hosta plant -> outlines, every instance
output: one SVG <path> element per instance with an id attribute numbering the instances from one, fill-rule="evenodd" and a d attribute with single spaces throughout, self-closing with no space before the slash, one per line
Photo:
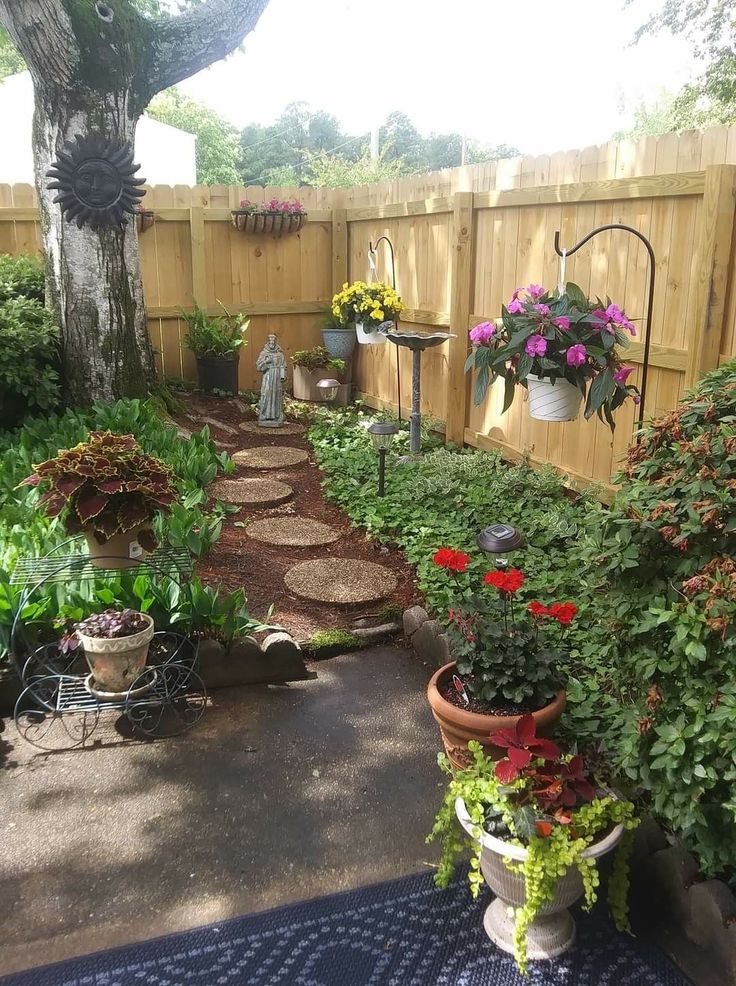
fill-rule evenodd
<path id="1" fill-rule="evenodd" d="M 548 703 L 562 686 L 561 669 L 566 660 L 565 634 L 579 610 L 572 602 L 553 602 L 547 605 L 535 599 L 525 606 L 515 598 L 525 582 L 524 573 L 514 568 L 490 570 L 483 576 L 481 592 L 472 586 L 464 587 L 461 582 L 470 561 L 470 556 L 456 549 L 440 548 L 433 556 L 434 563 L 452 574 L 462 592 L 463 604 L 448 611 L 448 632 L 459 675 L 466 689 L 474 696 L 490 703 L 504 701 L 537 709 Z"/>
<path id="2" fill-rule="evenodd" d="M 90 531 L 101 545 L 117 534 L 129 532 L 150 524 L 157 512 L 168 512 L 177 495 L 172 480 L 172 469 L 158 458 L 143 453 L 132 435 L 117 435 L 107 432 L 90 432 L 89 440 L 62 451 L 55 457 L 35 466 L 32 474 L 22 481 L 22 485 L 38 486 L 43 492 L 38 502 L 50 517 L 60 516 L 69 534 Z M 153 550 L 157 544 L 151 530 L 141 530 L 137 539 L 146 550 Z"/>
<path id="3" fill-rule="evenodd" d="M 529 374 L 554 384 L 560 379 L 567 380 L 579 389 L 585 401 L 585 418 L 596 414 L 613 429 L 613 413 L 629 398 L 639 401 L 637 388 L 627 382 L 634 368 L 623 365 L 619 350 L 629 345 L 629 336 L 636 336 L 635 326 L 622 310 L 610 300 L 588 299 L 577 285 L 568 282 L 564 292 L 550 291 L 536 284 L 516 289 L 511 300 L 502 309 L 501 326 L 491 322 L 482 323 L 469 330 L 473 349 L 466 362 L 466 372 L 476 369 L 475 404 L 482 402 L 490 385 L 499 377 L 505 380 L 504 413 L 511 405 L 517 384 L 526 387 Z"/>
<path id="4" fill-rule="evenodd" d="M 496 763 L 486 757 L 477 741 L 468 744 L 474 759 L 464 770 L 453 769 L 444 754 L 439 755 L 439 765 L 451 778 L 428 841 L 439 839 L 442 855 L 434 881 L 441 887 L 447 887 L 453 874 L 457 855 L 468 845 L 471 852 L 469 879 L 471 893 L 476 896 L 484 880 L 480 868 L 481 838 L 483 832 L 527 850 L 526 860 L 517 862 L 504 858 L 505 867 L 524 876 L 526 902 L 516 910 L 514 934 L 515 956 L 522 971 L 526 971 L 526 931 L 544 905 L 553 899 L 559 880 L 571 866 L 579 870 L 584 886 L 584 906 L 587 910 L 596 902 L 599 880 L 595 858 L 582 855 L 587 848 L 604 837 L 615 826 L 621 824 L 626 831 L 618 846 L 608 890 L 608 901 L 615 924 L 621 930 L 628 928 L 628 863 L 636 821 L 633 804 L 613 795 L 606 785 L 607 778 L 594 776 L 582 756 L 564 752 L 551 740 L 536 736 L 535 721 L 530 714 L 521 718 L 515 729 L 503 729 L 491 734 L 493 744 L 506 750 L 507 755 Z M 470 818 L 473 837 L 469 837 L 456 818 L 456 801 L 460 797 Z"/>

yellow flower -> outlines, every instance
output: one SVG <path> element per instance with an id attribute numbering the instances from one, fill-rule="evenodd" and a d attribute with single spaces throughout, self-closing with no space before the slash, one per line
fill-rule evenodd
<path id="1" fill-rule="evenodd" d="M 374 309 L 371 313 L 370 317 L 378 321 L 384 321 L 384 314 L 383 310 L 379 309 Z"/>

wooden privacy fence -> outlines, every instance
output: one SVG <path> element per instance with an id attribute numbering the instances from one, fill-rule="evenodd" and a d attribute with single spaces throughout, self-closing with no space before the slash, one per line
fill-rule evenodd
<path id="1" fill-rule="evenodd" d="M 307 189 L 158 186 L 148 190 L 144 205 L 155 212 L 156 222 L 140 239 L 149 328 L 165 377 L 196 378 L 193 356 L 181 344 L 184 328 L 179 313 L 195 299 L 214 314 L 219 304 L 252 315 L 250 343 L 241 356 L 240 387 L 258 387 L 255 359 L 269 332 L 276 332 L 286 353 L 321 343 L 320 326 L 333 291 L 347 280 L 368 279 L 368 243 L 388 234 L 395 246 L 397 286 L 407 307 L 401 321 L 414 329 L 448 327 L 457 337 L 423 355 L 422 410 L 443 424 L 449 441 L 500 450 L 513 459 L 528 453 L 533 462 L 550 462 L 579 483 L 596 482 L 608 487 L 631 439 L 636 411 L 630 403 L 618 412 L 615 437 L 598 421 L 550 424 L 529 419 L 520 389 L 510 410 L 501 416 L 501 384 L 494 386 L 482 407 L 472 405 L 471 382 L 463 373 L 471 325 L 496 317 L 516 287 L 532 283 L 556 286 L 560 267 L 552 242 L 559 229 L 563 246 L 571 246 L 595 226 L 620 221 L 649 236 L 657 259 L 647 411 L 651 415 L 673 408 L 685 387 L 736 351 L 735 236 L 736 166 L 724 163 L 680 171 L 687 164 L 736 158 L 736 143 L 725 128 L 717 128 L 718 140 L 703 138 L 695 157 L 691 138 L 668 136 L 646 153 L 658 169 L 671 163 L 671 173 L 552 182 L 577 175 L 618 173 L 617 157 L 608 151 L 585 164 L 585 152 L 575 152 L 577 165 L 550 167 L 550 158 L 507 162 L 452 172 L 363 189 Z M 589 294 L 612 297 L 640 326 L 646 297 L 647 254 L 641 242 L 622 231 L 601 234 L 567 260 L 567 276 Z M 397 408 L 396 360 L 400 359 L 402 412 L 408 413 L 410 394 L 410 354 L 389 344 L 358 347 L 353 376 L 363 397 L 371 406 Z M 245 197 L 255 200 L 298 195 L 310 216 L 301 233 L 279 237 L 243 234 L 232 227 L 229 212 Z M 31 186 L 0 186 L 0 252 L 36 251 L 39 247 L 35 194 Z M 626 358 L 640 370 L 643 349 L 640 334 Z M 389 281 L 388 253 L 381 248 L 378 274 Z M 437 191 L 460 184 L 465 188 L 441 195 Z"/>

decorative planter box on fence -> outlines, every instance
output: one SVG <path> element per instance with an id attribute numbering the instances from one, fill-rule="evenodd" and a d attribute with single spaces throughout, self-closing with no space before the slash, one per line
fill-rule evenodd
<path id="1" fill-rule="evenodd" d="M 256 214 L 243 210 L 232 210 L 232 225 L 242 232 L 253 234 L 271 234 L 277 236 L 298 232 L 304 225 L 307 218 L 306 213 L 296 214 L 279 213 L 275 214 Z"/>

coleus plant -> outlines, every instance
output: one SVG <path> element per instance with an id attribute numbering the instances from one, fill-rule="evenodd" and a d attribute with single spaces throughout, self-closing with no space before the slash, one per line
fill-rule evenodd
<path id="1" fill-rule="evenodd" d="M 88 617 L 84 620 L 75 624 L 75 631 L 94 638 L 110 639 L 131 636 L 147 629 L 150 624 L 148 619 L 138 611 L 127 608 L 123 610 L 108 609 Z"/>
<path id="2" fill-rule="evenodd" d="M 589 418 L 596 414 L 614 430 L 613 413 L 629 398 L 639 403 L 638 389 L 627 382 L 633 368 L 622 363 L 619 349 L 629 346 L 629 338 L 636 335 L 635 326 L 621 308 L 610 300 L 588 299 L 578 285 L 567 283 L 564 291 L 550 291 L 536 283 L 515 290 L 509 302 L 502 307 L 501 325 L 486 321 L 471 329 L 469 335 L 473 349 L 466 362 L 465 371 L 477 370 L 474 394 L 475 404 L 481 404 L 489 387 L 496 379 L 503 378 L 505 382 L 503 413 L 511 406 L 517 384 L 526 387 L 530 374 L 555 384 L 558 379 L 567 380 L 579 389 L 585 401 L 585 417 Z"/>
<path id="3" fill-rule="evenodd" d="M 464 585 L 463 577 L 467 571 L 470 555 L 448 547 L 437 550 L 433 557 L 434 563 L 451 574 L 457 582 L 463 601 L 462 606 L 448 610 L 448 632 L 460 676 L 468 692 L 489 703 L 503 702 L 539 708 L 548 703 L 561 687 L 560 670 L 568 657 L 564 644 L 567 629 L 577 614 L 579 608 L 572 602 L 556 602 L 546 605 L 538 600 L 531 601 L 526 607 L 515 600 L 524 583 L 524 573 L 517 568 L 501 568 L 485 573 L 480 591 Z"/>
<path id="4" fill-rule="evenodd" d="M 132 435 L 118 435 L 106 432 L 91 432 L 88 441 L 62 451 L 54 458 L 34 466 L 34 472 L 20 484 L 40 487 L 44 491 L 38 502 L 49 516 L 61 518 L 69 534 L 90 531 L 101 545 L 117 534 L 137 530 L 139 543 L 147 550 L 152 550 L 157 546 L 152 530 L 146 527 L 158 512 L 168 512 L 177 495 L 170 467 L 160 460 L 143 452 Z"/>
<path id="5" fill-rule="evenodd" d="M 514 729 L 493 732 L 489 739 L 508 754 L 497 762 L 487 757 L 479 743 L 473 741 L 468 745 L 474 760 L 463 770 L 453 769 L 444 753 L 439 756 L 440 766 L 451 778 L 428 841 L 439 837 L 443 851 L 434 881 L 441 887 L 449 885 L 458 855 L 468 844 L 472 852 L 468 878 L 474 897 L 483 883 L 480 861 L 483 832 L 527 849 L 526 858 L 518 863 L 503 857 L 507 868 L 524 876 L 526 901 L 514 911 L 515 958 L 522 972 L 526 971 L 527 957 L 526 932 L 545 904 L 554 899 L 559 879 L 573 866 L 582 874 L 586 910 L 595 903 L 599 881 L 595 857 L 584 855 L 586 849 L 618 825 L 624 826 L 624 835 L 618 845 L 608 888 L 608 903 L 618 930 L 628 929 L 628 860 L 631 852 L 633 830 L 638 823 L 633 803 L 615 796 L 599 778 L 594 777 L 582 756 L 565 753 L 551 740 L 537 736 L 534 716 L 526 715 Z M 472 838 L 468 837 L 457 821 L 456 802 L 460 798 L 471 821 Z"/>

